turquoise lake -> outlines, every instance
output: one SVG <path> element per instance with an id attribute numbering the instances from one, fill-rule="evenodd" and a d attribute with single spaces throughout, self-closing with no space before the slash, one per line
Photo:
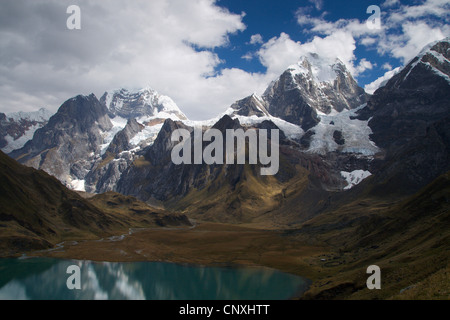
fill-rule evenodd
<path id="1" fill-rule="evenodd" d="M 309 283 L 305 278 L 265 268 L 241 267 L 207 267 L 158 262 L 142 262 L 118 263 L 52 259 L 48 258 L 32 258 L 28 259 L 0 259 L 0 300 L 14 300 L 18 299 L 35 300 L 122 300 L 126 299 L 139 300 L 282 300 L 297 296 L 306 291 Z M 69 290 L 65 282 L 72 275 L 65 272 L 70 265 L 80 266 L 80 276 L 81 290 Z"/>

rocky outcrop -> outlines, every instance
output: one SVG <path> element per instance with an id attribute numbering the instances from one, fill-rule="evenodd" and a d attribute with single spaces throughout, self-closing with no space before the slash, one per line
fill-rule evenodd
<path id="1" fill-rule="evenodd" d="M 368 96 L 361 87 L 359 87 L 343 63 L 338 60 L 332 62 L 323 60 L 317 55 L 312 55 L 309 57 L 304 57 L 299 61 L 297 65 L 292 66 L 287 70 L 275 81 L 271 84 L 262 97 L 266 103 L 267 109 L 271 115 L 299 125 L 306 131 L 316 125 L 320 120 L 317 115 L 318 111 L 327 114 L 333 109 L 339 112 L 345 109 L 353 109 L 365 103 Z"/>
<path id="2" fill-rule="evenodd" d="M 144 126 L 140 124 L 134 119 L 129 119 L 124 129 L 115 135 L 112 141 L 109 145 L 106 151 L 105 155 L 112 154 L 116 155 L 122 152 L 129 149 L 130 145 L 130 141 L 135 135 L 143 130 Z"/>
<path id="3" fill-rule="evenodd" d="M 450 169 L 450 117 L 450 66 L 449 39 L 432 44 L 427 48 L 382 87 L 377 90 L 368 102 L 366 107 L 359 112 L 359 119 L 370 119 L 369 125 L 373 132 L 371 139 L 379 146 L 385 149 L 385 166 L 378 175 L 378 179 L 397 191 L 406 192 L 416 191 Z"/>
<path id="4" fill-rule="evenodd" d="M 33 134 L 37 129 L 41 128 L 47 124 L 51 114 L 47 109 L 41 108 L 40 110 L 33 112 L 21 112 L 6 114 L 0 112 L 0 149 L 7 154 L 16 149 L 22 148 L 25 144 L 27 142 L 33 138 Z"/>
<path id="5" fill-rule="evenodd" d="M 85 188 L 87 192 L 96 193 L 102 193 L 114 190 L 121 175 L 135 159 L 135 155 L 129 151 L 132 146 L 130 144 L 130 140 L 144 128 L 144 126 L 140 124 L 134 119 L 130 119 L 125 127 L 115 135 L 102 157 L 96 160 L 85 179 Z"/>
<path id="6" fill-rule="evenodd" d="M 118 116 L 123 118 L 130 119 L 142 117 L 157 117 L 159 114 L 161 118 L 166 118 L 170 115 L 180 120 L 188 119 L 180 110 L 173 100 L 166 96 L 158 94 L 155 90 L 148 88 L 135 92 L 131 92 L 125 89 L 122 89 L 111 92 L 105 92 L 104 94 L 100 99 L 100 103 L 108 109 L 110 117 Z"/>
<path id="7" fill-rule="evenodd" d="M 51 117 L 47 125 L 36 131 L 32 140 L 26 143 L 24 147 L 11 153 L 11 156 L 22 163 L 37 169 L 41 169 L 54 176 L 67 185 L 71 184 L 75 180 L 83 180 L 91 168 L 94 160 L 100 153 L 105 134 L 113 126 L 107 114 L 107 109 L 98 101 L 94 94 L 87 96 L 78 96 L 68 100 L 63 104 L 55 115 Z"/>
<path id="8" fill-rule="evenodd" d="M 240 116 L 259 116 L 257 117 L 269 116 L 269 112 L 266 109 L 266 102 L 261 98 L 255 94 L 252 95 L 234 103 L 231 107 L 234 110 L 232 114 Z"/>

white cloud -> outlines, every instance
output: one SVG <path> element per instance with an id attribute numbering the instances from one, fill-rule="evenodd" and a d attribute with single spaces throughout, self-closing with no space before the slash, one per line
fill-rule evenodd
<path id="1" fill-rule="evenodd" d="M 362 45 L 367 46 L 374 45 L 377 41 L 378 40 L 372 37 L 365 37 L 361 39 L 360 42 Z"/>
<path id="2" fill-rule="evenodd" d="M 366 92 L 372 94 L 380 87 L 384 86 L 389 79 L 391 78 L 401 70 L 401 66 L 396 68 L 388 71 L 382 76 L 371 83 L 366 85 L 364 88 Z"/>
<path id="3" fill-rule="evenodd" d="M 358 65 L 355 70 L 357 75 L 362 73 L 367 70 L 371 70 L 374 66 L 372 63 L 364 58 L 362 59 L 361 59 L 359 64 Z"/>
<path id="4" fill-rule="evenodd" d="M 394 68 L 390 65 L 392 64 L 390 64 L 386 62 L 386 64 L 385 62 L 382 66 L 382 69 L 387 70 L 389 71 L 393 69 Z"/>
<path id="5" fill-rule="evenodd" d="M 315 35 L 323 35 L 330 37 L 339 33 L 341 38 L 345 37 L 341 34 L 346 34 L 348 38 L 352 37 L 357 45 L 361 44 L 369 49 L 374 49 L 381 55 L 387 55 L 399 59 L 402 63 L 406 63 L 416 55 L 425 46 L 430 42 L 442 39 L 450 35 L 450 26 L 441 21 L 450 19 L 450 3 L 446 0 L 427 0 L 417 5 L 401 5 L 400 1 L 394 0 L 387 0 L 382 5 L 382 9 L 381 29 L 370 29 L 366 26 L 366 22 L 355 19 L 342 19 L 335 21 L 328 21 L 323 13 L 318 17 L 311 16 L 307 7 L 299 8 L 296 15 L 298 24 L 302 26 L 307 26 L 306 30 Z M 349 66 L 355 76 L 363 70 L 371 69 L 365 61 L 365 65 Z M 338 48 L 337 53 L 343 51 L 347 58 L 344 62 L 352 63 L 353 59 L 348 51 Z"/>
<path id="6" fill-rule="evenodd" d="M 279 37 L 275 37 L 266 42 L 258 52 L 258 55 L 262 64 L 267 67 L 267 74 L 276 77 L 281 73 L 289 66 L 297 62 L 301 56 L 305 56 L 309 53 L 317 53 L 326 59 L 333 60 L 337 58 L 341 60 L 347 67 L 352 74 L 356 75 L 363 71 L 372 67 L 371 63 L 363 58 L 359 66 L 353 66 L 356 59 L 354 52 L 356 48 L 354 39 L 352 35 L 343 31 L 339 31 L 325 37 L 316 36 L 310 42 L 304 43 L 297 42 L 291 39 L 288 34 L 282 33 Z"/>
<path id="7" fill-rule="evenodd" d="M 266 73 L 273 74 L 274 76 L 278 75 L 286 69 L 290 65 L 295 62 L 300 58 L 301 52 L 301 43 L 291 40 L 288 34 L 282 32 L 279 37 L 275 37 L 266 42 L 258 52 L 258 55 L 261 62 L 268 69 Z"/>
<path id="8" fill-rule="evenodd" d="M 81 9 L 81 31 L 71 31 L 66 28 L 66 2 L 53 0 L 5 0 L 0 11 L 0 98 L 2 102 L 2 112 L 33 110 L 45 106 L 55 111 L 60 104 L 73 95 L 95 93 L 98 97 L 106 90 L 124 87 L 135 88 L 150 86 L 163 94 L 171 96 L 189 117 L 198 118 L 214 116 L 233 102 L 236 96 L 242 97 L 243 87 L 236 87 L 229 75 L 243 76 L 229 69 L 217 75 L 215 70 L 221 63 L 220 58 L 209 49 L 229 44 L 229 35 L 246 29 L 242 21 L 243 15 L 233 14 L 215 4 L 214 0 L 174 0 L 96 1 L 76 0 Z M 248 82 L 247 90 L 252 90 L 259 86 L 259 76 Z M 210 98 L 212 91 L 220 91 L 216 99 Z"/>
<path id="9" fill-rule="evenodd" d="M 391 53 L 394 57 L 399 58 L 405 63 L 406 63 L 417 55 L 424 46 L 431 42 L 439 40 L 445 38 L 444 32 L 438 27 L 434 28 L 423 22 L 418 23 L 406 22 L 403 26 L 403 34 L 399 41 L 397 45 L 390 49 Z M 391 39 L 399 39 L 396 37 L 391 37 Z"/>
<path id="10" fill-rule="evenodd" d="M 398 0 L 386 0 L 386 1 L 381 4 L 381 5 L 383 8 L 387 8 L 399 5 L 400 3 L 400 1 Z"/>
<path id="11" fill-rule="evenodd" d="M 323 0 L 307 0 L 315 6 L 316 10 L 322 10 L 323 6 Z"/>
<path id="12" fill-rule="evenodd" d="M 254 54 L 250 52 L 247 53 L 241 57 L 243 59 L 249 61 L 253 59 L 254 58 Z"/>
<path id="13" fill-rule="evenodd" d="M 263 37 L 259 34 L 255 34 L 253 35 L 252 35 L 250 40 L 250 44 L 261 44 L 265 41 L 263 41 Z"/>
<path id="14" fill-rule="evenodd" d="M 446 0 L 428 0 L 423 2 L 424 3 L 419 5 L 413 6 L 402 6 L 400 13 L 406 18 L 417 18 L 426 16 L 430 15 L 440 17 L 449 17 L 450 13 L 450 3 Z"/>

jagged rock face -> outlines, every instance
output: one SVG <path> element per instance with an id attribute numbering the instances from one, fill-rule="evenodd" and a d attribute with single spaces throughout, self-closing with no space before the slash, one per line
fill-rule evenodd
<path id="1" fill-rule="evenodd" d="M 165 201 L 174 198 L 181 198 L 194 188 L 201 190 L 215 181 L 222 172 L 224 175 L 224 184 L 235 185 L 240 178 L 245 165 L 233 165 L 221 164 L 207 165 L 203 163 L 198 165 L 190 164 L 174 165 L 171 159 L 171 152 L 173 148 L 177 143 L 171 141 L 171 136 L 174 130 L 179 129 L 185 129 L 191 132 L 191 141 L 193 144 L 193 128 L 188 127 L 181 123 L 167 119 L 154 144 L 150 147 L 142 160 L 137 164 L 132 165 L 122 176 L 118 184 L 117 192 L 133 195 L 145 201 L 153 198 L 158 200 Z M 228 116 L 223 116 L 212 128 L 220 130 L 223 134 L 225 142 L 225 133 L 226 129 L 238 129 L 242 128 L 238 120 L 232 119 Z M 271 125 L 264 125 L 268 127 Z"/>
<path id="2" fill-rule="evenodd" d="M 333 66 L 337 76 L 332 85 L 325 84 L 325 85 L 322 89 L 326 96 L 331 102 L 331 104 L 336 111 L 340 112 L 346 109 L 353 109 L 366 103 L 369 95 L 365 93 L 363 88 L 359 87 L 357 83 L 346 68 L 344 64 L 338 63 Z"/>
<path id="3" fill-rule="evenodd" d="M 137 118 L 145 116 L 156 116 L 161 112 L 172 115 L 181 120 L 187 119 L 185 115 L 181 112 L 172 99 L 166 96 L 160 95 L 155 91 L 151 89 L 144 89 L 137 92 L 130 92 L 124 88 L 110 93 L 106 91 L 102 97 L 101 96 L 100 102 L 108 108 L 111 117 L 118 116 L 128 119 Z"/>
<path id="4" fill-rule="evenodd" d="M 5 139 L 6 134 L 7 136 L 7 131 L 5 128 L 7 124 L 6 121 L 6 116 L 4 113 L 0 113 L 0 149 L 3 149 L 8 144 L 6 140 Z"/>
<path id="5" fill-rule="evenodd" d="M 94 164 L 92 170 L 86 175 L 85 180 L 85 191 L 91 193 L 102 193 L 110 191 L 115 190 L 117 183 L 121 177 L 122 173 L 128 168 L 135 158 L 130 152 L 124 153 L 108 162 L 103 163 L 104 159 L 97 160 Z"/>
<path id="6" fill-rule="evenodd" d="M 146 202 L 161 202 L 168 207 L 180 210 L 189 210 L 199 218 L 220 221 L 245 221 L 280 206 L 288 190 L 295 193 L 300 193 L 311 202 L 318 201 L 324 189 L 330 186 L 336 190 L 345 186 L 335 164 L 344 160 L 337 155 L 329 161 L 317 155 L 302 153 L 294 142 L 287 139 L 280 130 L 280 168 L 275 176 L 260 176 L 260 165 L 214 164 L 185 164 L 175 165 L 171 160 L 171 150 L 177 144 L 171 141 L 172 132 L 179 128 L 188 130 L 193 138 L 193 129 L 181 123 L 167 119 L 158 137 L 142 158 L 136 159 L 122 175 L 117 185 L 117 192 L 134 196 Z M 266 120 L 252 127 L 243 127 L 238 120 L 226 115 L 211 127 L 221 131 L 225 140 L 226 129 L 279 129 L 272 121 Z M 361 162 L 355 156 L 351 164 L 342 165 L 342 169 L 347 168 L 360 167 Z M 209 143 L 203 143 L 203 147 Z"/>
<path id="7" fill-rule="evenodd" d="M 114 190 L 118 181 L 123 173 L 136 157 L 132 153 L 128 151 L 131 148 L 130 141 L 134 136 L 143 130 L 144 126 L 140 124 L 134 119 L 130 119 L 124 128 L 115 135 L 104 154 L 100 159 L 96 160 L 85 179 L 85 191 L 93 193 L 102 193 Z"/>
<path id="8" fill-rule="evenodd" d="M 165 118 L 172 117 L 176 119 L 185 117 L 171 99 L 157 94 L 154 90 L 147 89 L 132 94 L 124 90 L 114 93 L 114 98 L 108 104 L 113 108 L 109 110 L 106 106 L 107 93 L 103 98 L 103 104 L 93 95 L 88 97 L 78 96 L 65 102 L 42 130 L 38 131 L 33 140 L 21 149 L 14 152 L 12 156 L 23 163 L 48 172 L 73 189 L 91 192 L 104 192 L 114 190 L 122 173 L 133 161 L 137 154 L 154 141 Z M 113 124 L 109 115 L 115 118 Z M 140 124 L 135 117 L 139 117 Z"/>
<path id="9" fill-rule="evenodd" d="M 134 119 L 129 119 L 124 129 L 115 135 L 112 141 L 109 145 L 107 151 L 106 149 L 106 154 L 117 154 L 129 149 L 130 145 L 130 141 L 135 135 L 143 130 L 144 126 L 140 124 Z"/>
<path id="10" fill-rule="evenodd" d="M 118 182 L 122 174 L 131 164 L 149 145 L 153 144 L 163 123 L 166 118 L 181 119 L 187 119 L 170 98 L 160 95 L 155 91 L 151 89 L 144 89 L 137 92 L 130 92 L 123 89 L 112 93 L 105 93 L 101 99 L 101 103 L 109 108 L 109 115 L 114 118 L 117 116 L 128 119 L 126 126 L 114 136 L 102 157 L 97 159 L 93 165 L 91 171 L 86 175 L 85 188 L 86 192 L 93 192 L 100 193 L 115 190 Z"/>
<path id="11" fill-rule="evenodd" d="M 186 129 L 192 131 L 192 129 L 179 122 L 175 122 L 167 118 L 157 138 L 139 163 L 136 162 L 125 171 L 118 183 L 116 190 L 121 193 L 129 195 L 133 195 L 142 200 L 147 201 L 152 198 L 164 201 L 176 195 L 181 195 L 186 194 L 187 190 L 186 183 L 189 183 L 187 177 L 183 175 L 183 171 L 180 166 L 175 166 L 171 160 L 171 151 L 176 143 L 171 141 L 172 132 L 177 129 Z"/>
<path id="12" fill-rule="evenodd" d="M 317 111 L 307 102 L 309 101 L 303 98 L 304 91 L 296 86 L 296 82 L 290 71 L 286 71 L 281 76 L 264 94 L 264 100 L 266 100 L 268 105 L 268 110 L 271 115 L 278 117 L 292 123 L 299 125 L 306 131 L 317 124 L 320 120 L 317 116 Z"/>
<path id="13" fill-rule="evenodd" d="M 135 178 L 131 178 L 119 188 L 118 183 L 125 171 L 131 171 L 130 176 L 134 176 L 134 171 L 130 167 L 135 160 L 144 154 L 146 158 L 151 158 L 154 165 L 163 165 L 170 161 L 170 152 L 174 145 L 170 140 L 170 136 L 173 131 L 178 128 L 192 129 L 180 123 L 168 119 L 161 129 L 153 145 L 135 154 L 128 151 L 130 147 L 130 140 L 138 133 L 142 130 L 143 126 L 139 124 L 136 120 L 129 120 L 125 128 L 116 135 L 105 153 L 101 159 L 97 160 L 92 169 L 86 177 L 86 191 L 100 193 L 115 190 L 131 190 L 135 180 L 144 179 L 155 180 L 138 173 Z M 167 183 L 162 176 L 162 180 L 157 183 L 162 184 Z M 134 165 L 134 169 L 139 168 Z M 138 196 L 138 192 L 133 193 Z"/>
<path id="14" fill-rule="evenodd" d="M 11 153 L 12 157 L 27 165 L 44 170 L 69 185 L 74 178 L 82 180 L 91 169 L 95 156 L 100 154 L 100 147 L 104 139 L 103 134 L 112 128 L 112 124 L 108 116 L 106 107 L 101 104 L 93 94 L 89 96 L 78 96 L 65 102 L 54 116 L 52 116 L 46 126 L 36 131 L 33 140 L 29 141 L 24 147 Z"/>
<path id="15" fill-rule="evenodd" d="M 450 64 L 449 41 L 444 41 L 436 44 L 428 50 L 414 59 L 400 72 L 387 82 L 385 86 L 378 89 L 363 110 L 359 113 L 361 118 L 367 119 L 372 117 L 369 124 L 373 132 L 372 139 L 380 146 L 384 148 L 401 145 L 416 136 L 425 136 L 428 127 L 433 123 L 449 115 L 450 85 L 448 78 L 450 74 Z"/>
<path id="16" fill-rule="evenodd" d="M 231 108 L 235 110 L 232 115 L 245 116 L 252 116 L 254 115 L 260 117 L 269 116 L 269 112 L 266 109 L 266 102 L 255 94 L 248 97 L 238 101 L 234 103 Z"/>
<path id="17" fill-rule="evenodd" d="M 266 103 L 268 112 L 272 115 L 301 126 L 306 131 L 315 126 L 320 120 L 317 115 L 317 111 L 328 114 L 333 109 L 339 112 L 345 109 L 353 109 L 365 103 L 368 96 L 361 87 L 359 87 L 344 65 L 338 60 L 332 64 L 328 61 L 322 60 L 316 55 L 311 55 L 310 57 L 301 59 L 298 64 L 291 67 L 282 74 L 279 79 L 271 84 L 262 97 Z"/>
<path id="18" fill-rule="evenodd" d="M 7 154 L 16 149 L 23 147 L 27 141 L 31 140 L 35 131 L 40 128 L 46 125 L 51 115 L 49 111 L 43 108 L 35 112 L 22 112 L 7 114 L 0 113 L 0 149 Z"/>
<path id="19" fill-rule="evenodd" d="M 385 149 L 387 165 L 379 175 L 386 181 L 390 181 L 400 190 L 407 190 L 414 191 L 430 182 L 438 176 L 450 169 L 450 154 L 449 150 L 450 122 L 450 64 L 449 41 L 445 40 L 434 44 L 415 58 L 400 72 L 388 81 L 384 87 L 379 88 L 368 102 L 366 107 L 360 111 L 359 117 L 363 119 L 370 119 L 369 124 L 373 132 L 371 139 L 379 146 Z"/>

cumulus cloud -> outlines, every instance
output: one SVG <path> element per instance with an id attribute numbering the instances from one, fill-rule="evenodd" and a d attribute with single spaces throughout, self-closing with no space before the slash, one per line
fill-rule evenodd
<path id="1" fill-rule="evenodd" d="M 4 0 L 0 12 L 0 95 L 2 111 L 32 110 L 43 105 L 54 110 L 66 99 L 79 93 L 86 94 L 93 92 L 98 96 L 106 90 L 124 87 L 135 88 L 150 86 L 162 93 L 171 96 L 190 117 L 214 115 L 233 101 L 225 98 L 244 94 L 239 82 L 242 76 L 230 69 L 217 74 L 216 69 L 222 61 L 211 49 L 227 45 L 231 34 L 242 31 L 246 28 L 242 21 L 243 15 L 234 14 L 216 5 L 214 0 L 154 0 L 150 1 L 140 0 L 130 1 L 112 0 L 108 1 Z M 67 6 L 75 3 L 81 7 L 81 30 L 70 30 L 66 29 Z M 223 84 L 233 74 L 237 74 L 236 86 Z M 210 91 L 220 91 L 222 99 L 209 99 Z M 257 86 L 258 78 L 250 83 Z"/>
<path id="2" fill-rule="evenodd" d="M 385 74 L 369 84 L 367 84 L 364 88 L 367 93 L 372 94 L 379 88 L 385 85 L 387 81 L 391 78 L 401 70 L 401 67 L 397 67 L 397 68 L 387 71 Z"/>
<path id="3" fill-rule="evenodd" d="M 442 39 L 450 35 L 450 26 L 441 21 L 450 19 L 450 3 L 446 0 L 426 0 L 419 4 L 413 5 L 403 5 L 397 0 L 388 0 L 382 3 L 381 29 L 371 29 L 367 27 L 366 22 L 355 19 L 340 19 L 336 21 L 327 21 L 325 13 L 318 16 L 312 16 L 309 7 L 301 7 L 297 12 L 297 21 L 300 26 L 305 26 L 309 33 L 315 36 L 313 42 L 317 40 L 317 36 L 323 36 L 323 42 L 333 39 L 333 35 L 339 35 L 338 38 L 347 39 L 353 38 L 356 45 L 363 45 L 368 49 L 372 49 L 382 56 L 386 55 L 400 60 L 404 65 L 417 54 L 424 46 L 433 41 Z M 343 60 L 350 69 L 354 76 L 373 68 L 373 64 L 365 59 L 360 60 L 357 65 L 353 55 L 354 46 L 352 52 L 339 47 L 335 51 L 337 55 L 345 56 Z"/>
<path id="4" fill-rule="evenodd" d="M 406 63 L 417 55 L 422 48 L 429 43 L 435 41 L 445 38 L 445 34 L 449 34 L 450 29 L 446 27 L 447 32 L 443 31 L 440 27 L 432 27 L 425 22 L 407 22 L 402 26 L 403 32 L 400 37 L 395 35 L 389 36 L 390 42 L 388 43 L 382 43 L 381 50 L 389 51 L 392 56 L 400 59 L 405 63 Z"/>
<path id="5" fill-rule="evenodd" d="M 354 76 L 374 68 L 375 64 L 367 59 L 356 59 L 355 54 L 356 46 L 361 45 L 381 55 L 389 55 L 405 63 L 429 42 L 450 36 L 450 25 L 441 22 L 450 20 L 450 4 L 444 0 L 427 0 L 417 5 L 402 5 L 399 1 L 387 0 L 382 5 L 382 30 L 368 29 L 364 21 L 350 19 L 328 20 L 326 12 L 316 12 L 323 9 L 323 1 L 311 0 L 311 6 L 299 8 L 296 15 L 297 21 L 310 38 L 305 42 L 294 41 L 286 32 L 265 41 L 260 33 L 252 35 L 249 43 L 259 48 L 241 57 L 248 60 L 258 58 L 267 71 L 263 73 L 252 73 L 236 68 L 223 68 L 223 62 L 214 49 L 230 45 L 230 36 L 245 30 L 244 14 L 234 14 L 219 6 L 215 0 L 136 0 L 132 1 L 118 0 L 100 1 L 78 0 L 3 0 L 0 14 L 0 112 L 35 110 L 43 105 L 55 111 L 64 100 L 77 94 L 95 93 L 98 97 L 106 90 L 121 88 L 136 89 L 149 86 L 173 99 L 191 119 L 203 119 L 215 116 L 237 100 L 253 92 L 263 92 L 268 84 L 303 55 L 316 52 L 330 59 L 338 58 L 346 64 Z M 81 30 L 66 29 L 67 7 L 73 4 L 80 5 L 82 15 Z M 366 87 L 371 90 L 384 81 L 380 78 Z"/>
<path id="6" fill-rule="evenodd" d="M 263 41 L 263 37 L 259 34 L 255 34 L 251 36 L 250 43 L 251 44 L 255 45 L 256 44 L 261 44 L 265 41 Z"/>
<path id="7" fill-rule="evenodd" d="M 382 67 L 384 70 L 388 70 L 389 71 L 393 69 L 392 65 L 386 62 L 386 63 L 383 64 Z"/>
<path id="8" fill-rule="evenodd" d="M 400 1 L 398 0 L 385 0 L 387 1 L 383 2 L 381 6 L 384 8 L 387 8 L 395 6 L 400 4 Z"/>
<path id="9" fill-rule="evenodd" d="M 323 0 L 307 0 L 315 6 L 316 10 L 322 10 L 323 6 Z"/>
<path id="10" fill-rule="evenodd" d="M 315 36 L 311 41 L 303 43 L 292 40 L 288 34 L 282 33 L 279 37 L 275 37 L 266 42 L 257 53 L 262 64 L 267 67 L 267 75 L 276 77 L 288 67 L 298 61 L 301 56 L 306 56 L 310 53 L 317 53 L 324 58 L 330 60 L 340 59 L 349 69 L 355 75 L 356 75 L 373 66 L 368 60 L 362 60 L 360 65 L 355 67 L 354 63 L 356 59 L 354 52 L 356 48 L 354 39 L 352 35 L 343 31 L 339 31 L 325 37 Z"/>
<path id="11" fill-rule="evenodd" d="M 358 74 L 362 73 L 367 70 L 371 70 L 374 66 L 374 64 L 373 64 L 369 61 L 364 58 L 362 59 L 361 59 L 355 71 L 357 75 Z"/>

